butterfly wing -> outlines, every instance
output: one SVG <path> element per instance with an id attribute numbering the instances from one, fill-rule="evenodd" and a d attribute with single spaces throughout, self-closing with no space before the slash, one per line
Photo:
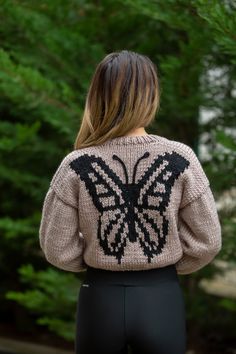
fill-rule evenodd
<path id="1" fill-rule="evenodd" d="M 126 239 L 128 231 L 128 228 L 126 224 L 125 203 L 125 190 L 123 186 L 123 183 L 113 170 L 108 167 L 104 160 L 100 157 L 93 155 L 84 154 L 71 162 L 70 167 L 79 175 L 81 180 L 84 181 L 86 187 L 92 199 L 94 205 L 99 212 L 98 230 L 97 235 L 101 247 L 106 255 L 111 255 L 117 257 L 119 264 L 124 253 L 124 249 L 126 245 Z"/>
<path id="2" fill-rule="evenodd" d="M 151 262 L 151 258 L 155 255 L 160 254 L 165 244 L 168 233 L 169 222 L 165 214 L 166 209 L 169 204 L 172 188 L 179 176 L 189 165 L 189 161 L 179 154 L 174 151 L 170 153 L 167 152 L 163 155 L 159 155 L 152 163 L 141 178 L 137 181 L 139 188 L 139 195 L 136 202 L 135 209 L 135 229 L 139 231 L 137 233 L 139 241 L 144 253 L 148 258 L 148 262 Z M 153 241 L 153 234 L 157 236 Z"/>

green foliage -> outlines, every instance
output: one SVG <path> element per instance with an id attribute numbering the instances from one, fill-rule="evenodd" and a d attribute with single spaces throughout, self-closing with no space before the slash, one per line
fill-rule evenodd
<path id="1" fill-rule="evenodd" d="M 219 305 L 228 310 L 234 312 L 236 312 L 236 303 L 234 299 L 224 298 L 223 298 L 219 301 Z"/>
<path id="2" fill-rule="evenodd" d="M 41 325 L 46 325 L 54 332 L 68 340 L 73 340 L 75 331 L 75 311 L 78 294 L 78 288 L 80 284 L 73 274 L 67 274 L 50 268 L 44 271 L 36 271 L 31 264 L 21 266 L 18 270 L 20 277 L 20 281 L 27 286 L 27 290 L 23 291 L 8 291 L 6 294 L 6 299 L 13 300 L 30 311 L 34 315 L 38 316 L 36 322 Z"/>
<path id="3" fill-rule="evenodd" d="M 235 206 L 233 210 L 232 208 L 230 211 L 226 210 L 221 217 L 221 222 L 223 238 L 223 247 L 221 253 L 221 258 L 226 261 L 235 263 L 236 255 L 235 239 L 236 229 L 235 208 Z"/>
<path id="4" fill-rule="evenodd" d="M 95 65 L 104 53 L 101 44 L 88 42 L 86 31 L 80 29 L 85 26 L 83 12 L 90 7 L 81 2 L 81 6 L 77 1 L 66 4 L 62 1 L 60 7 L 57 2 L 16 1 L 6 0 L 1 3 L 0 12 L 0 37 L 1 41 L 0 56 L 0 180 L 1 194 L 0 217 L 0 237 L 1 301 L 0 311 L 2 320 L 10 315 L 4 310 L 10 298 L 30 312 L 34 313 L 36 323 L 46 325 L 60 336 L 72 340 L 73 334 L 75 295 L 77 279 L 73 274 L 63 274 L 45 270 L 44 272 L 52 280 L 51 294 L 40 286 L 41 276 L 35 277 L 35 283 L 27 283 L 25 292 L 20 291 L 24 277 L 18 277 L 17 269 L 24 269 L 21 265 L 33 263 L 38 268 L 45 268 L 46 264 L 39 246 L 38 235 L 43 200 L 49 185 L 49 181 L 63 156 L 73 149 L 73 142 L 79 128 L 79 121 L 82 111 L 87 87 Z M 11 314 L 11 317 L 17 316 L 17 312 Z M 6 292 L 11 297 L 5 298 Z M 65 283 L 64 278 L 72 285 Z M 65 284 L 61 289 L 59 284 Z"/>
<path id="5" fill-rule="evenodd" d="M 214 37 L 215 42 L 220 48 L 223 52 L 229 55 L 229 59 L 232 65 L 236 63 L 236 53 L 235 38 L 236 18 L 235 14 L 236 8 L 236 3 L 232 1 L 226 2 L 221 2 L 217 0 L 206 1 L 204 0 L 197 0 L 198 5 L 197 7 L 198 13 L 202 18 L 208 22 L 209 29 Z"/>
<path id="6" fill-rule="evenodd" d="M 236 146 L 235 137 L 221 130 L 217 131 L 216 132 L 216 141 L 223 145 L 225 148 L 229 149 L 231 154 L 235 155 L 236 150 Z"/>

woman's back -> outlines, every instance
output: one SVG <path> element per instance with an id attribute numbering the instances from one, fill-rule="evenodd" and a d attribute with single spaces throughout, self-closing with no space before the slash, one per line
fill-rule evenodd
<path id="1" fill-rule="evenodd" d="M 44 204 L 44 210 L 40 233 L 40 243 L 48 261 L 58 267 L 67 270 L 78 272 L 86 269 L 86 265 L 96 268 L 112 270 L 137 270 L 161 267 L 174 263 L 179 274 L 186 274 L 196 271 L 211 261 L 221 248 L 221 229 L 209 181 L 197 157 L 191 148 L 185 144 L 152 134 L 136 136 L 123 136 L 108 140 L 101 145 L 88 147 L 71 152 L 62 161 L 52 179 Z"/>

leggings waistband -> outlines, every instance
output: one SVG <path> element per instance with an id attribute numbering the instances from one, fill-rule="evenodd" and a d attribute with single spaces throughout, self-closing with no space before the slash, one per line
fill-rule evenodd
<path id="1" fill-rule="evenodd" d="M 87 268 L 85 281 L 90 283 L 97 284 L 103 284 L 136 285 L 158 285 L 158 283 L 165 281 L 179 281 L 176 269 L 174 264 L 173 264 L 158 268 L 141 270 L 123 271 L 116 271 L 94 268 L 88 265 Z"/>

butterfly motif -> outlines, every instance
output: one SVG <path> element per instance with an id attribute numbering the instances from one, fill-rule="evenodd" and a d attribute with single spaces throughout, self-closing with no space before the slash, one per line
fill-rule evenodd
<path id="1" fill-rule="evenodd" d="M 127 241 L 134 242 L 139 242 L 141 248 L 149 263 L 154 256 L 160 254 L 163 250 L 168 232 L 169 222 L 165 214 L 166 209 L 169 204 L 172 187 L 179 176 L 189 165 L 189 161 L 179 154 L 174 151 L 170 153 L 166 152 L 162 155 L 158 155 L 152 162 L 141 177 L 136 181 L 136 173 L 140 160 L 148 157 L 150 153 L 146 151 L 135 163 L 133 171 L 132 181 L 130 184 L 126 167 L 123 161 L 115 154 L 111 157 L 123 166 L 125 178 L 125 184 L 120 178 L 106 163 L 101 157 L 93 155 L 85 154 L 77 158 L 70 162 L 70 166 L 76 173 L 84 183 L 92 199 L 94 205 L 99 212 L 99 216 L 97 232 L 97 237 L 105 255 L 114 256 L 120 265 L 126 247 Z"/>

